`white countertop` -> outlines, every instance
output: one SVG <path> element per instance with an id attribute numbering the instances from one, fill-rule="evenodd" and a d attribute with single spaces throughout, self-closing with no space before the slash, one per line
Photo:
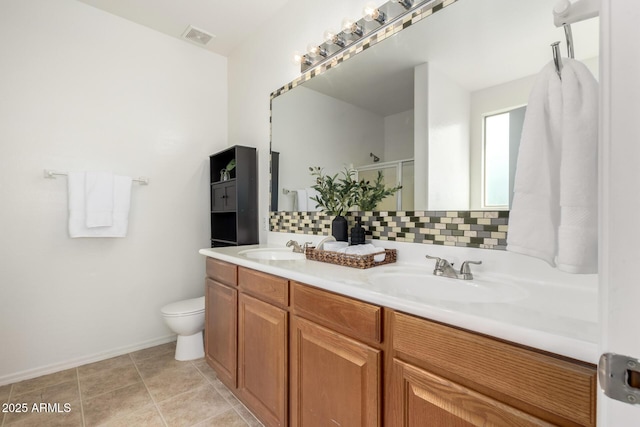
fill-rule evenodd
<path id="1" fill-rule="evenodd" d="M 517 287 L 523 296 L 515 301 L 483 303 L 471 303 L 456 301 L 442 301 L 418 290 L 410 295 L 400 292 L 394 287 L 374 286 L 371 277 L 393 271 L 406 271 L 432 274 L 433 265 L 399 262 L 362 270 L 309 260 L 251 260 L 239 252 L 249 249 L 270 247 L 266 245 L 252 245 L 247 246 L 200 249 L 200 254 L 271 274 L 294 280 L 358 299 L 422 317 L 590 363 L 597 364 L 598 356 L 597 289 L 572 284 L 548 283 L 486 272 L 481 269 L 474 270 L 474 278 L 485 283 L 504 284 Z M 439 280 L 459 280 L 455 279 L 435 278 Z"/>

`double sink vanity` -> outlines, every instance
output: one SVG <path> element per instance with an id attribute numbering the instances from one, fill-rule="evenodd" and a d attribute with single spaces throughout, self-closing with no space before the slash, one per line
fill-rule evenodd
<path id="1" fill-rule="evenodd" d="M 215 369 L 220 379 L 266 426 L 460 426 L 475 425 L 534 426 L 594 426 L 596 390 L 596 293 L 489 273 L 480 268 L 472 281 L 433 276 L 434 261 L 396 263 L 362 270 L 308 260 L 289 248 L 256 245 L 199 250 L 207 259 L 205 349 L 207 362 Z"/>

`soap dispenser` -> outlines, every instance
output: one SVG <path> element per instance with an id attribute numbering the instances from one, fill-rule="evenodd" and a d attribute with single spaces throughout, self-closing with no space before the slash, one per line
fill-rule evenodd
<path id="1" fill-rule="evenodd" d="M 361 217 L 356 217 L 356 222 L 355 226 L 351 230 L 351 245 L 357 245 L 365 243 L 365 231 L 361 224 Z"/>

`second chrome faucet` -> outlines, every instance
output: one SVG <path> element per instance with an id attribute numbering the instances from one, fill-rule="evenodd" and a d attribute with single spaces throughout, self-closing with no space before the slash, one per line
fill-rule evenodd
<path id="1" fill-rule="evenodd" d="M 310 245 L 311 245 L 311 242 L 308 242 L 304 243 L 301 247 L 300 245 L 297 241 L 293 240 L 289 240 L 286 244 L 286 247 L 292 247 L 293 245 L 293 252 L 300 253 L 305 253 L 305 249 Z"/>
<path id="2" fill-rule="evenodd" d="M 432 259 L 436 261 L 435 266 L 433 273 L 434 275 L 465 280 L 470 280 L 474 278 L 470 270 L 469 264 L 482 264 L 482 261 L 464 261 L 461 266 L 459 273 L 454 269 L 452 264 L 450 264 L 447 260 L 442 258 L 425 255 L 426 259 Z"/>

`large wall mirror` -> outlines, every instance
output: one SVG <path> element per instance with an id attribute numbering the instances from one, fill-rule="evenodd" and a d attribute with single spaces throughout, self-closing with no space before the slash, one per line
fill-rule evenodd
<path id="1" fill-rule="evenodd" d="M 566 53 L 564 30 L 554 26 L 552 12 L 556 0 L 459 0 L 440 11 L 276 97 L 272 101 L 272 151 L 279 153 L 277 204 L 270 210 L 287 211 L 314 211 L 315 203 L 297 197 L 313 184 L 308 166 L 321 166 L 331 175 L 349 167 L 356 168 L 359 178 L 370 179 L 382 170 L 389 185 L 401 182 L 404 187 L 397 197 L 384 200 L 377 210 L 451 210 L 508 209 L 520 134 L 528 97 L 537 74 L 552 58 L 550 43 L 562 40 L 563 57 Z M 599 21 L 595 18 L 572 25 L 576 59 L 585 63 L 598 78 Z"/>

